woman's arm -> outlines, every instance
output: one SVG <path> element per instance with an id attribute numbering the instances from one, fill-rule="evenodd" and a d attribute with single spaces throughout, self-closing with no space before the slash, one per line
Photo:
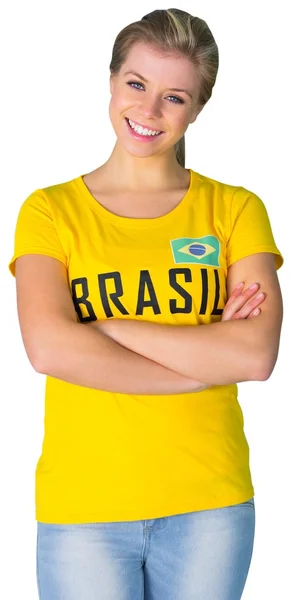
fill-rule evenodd
<path id="1" fill-rule="evenodd" d="M 234 268 L 228 285 L 234 287 L 235 279 L 245 281 L 249 286 L 252 281 L 260 280 L 267 297 L 261 315 L 256 319 L 238 319 L 213 323 L 208 326 L 181 326 L 163 325 L 150 322 L 124 319 L 115 319 L 100 323 L 99 326 L 104 333 L 127 348 L 181 374 L 212 385 L 221 385 L 253 380 L 265 380 L 270 376 L 277 358 L 282 318 L 282 299 L 275 269 L 274 256 L 266 252 L 244 258 L 236 263 L 240 268 Z"/>
<path id="2" fill-rule="evenodd" d="M 45 337 L 46 350 L 43 362 L 36 363 L 35 369 L 39 372 L 73 384 L 111 392 L 132 394 L 161 395 L 178 394 L 205 390 L 208 385 L 194 381 L 125 348 L 103 334 L 79 323 L 67 321 L 63 318 L 53 324 Z"/>
<path id="3" fill-rule="evenodd" d="M 60 261 L 50 256 L 39 254 L 28 254 L 17 257 L 15 266 L 18 314 L 22 337 L 27 355 L 32 365 L 37 372 L 51 376 L 76 385 L 118 393 L 141 394 L 177 394 L 198 391 L 208 386 L 191 380 L 123 347 L 100 332 L 94 331 L 77 322 L 77 317 L 68 283 L 67 267 Z"/>

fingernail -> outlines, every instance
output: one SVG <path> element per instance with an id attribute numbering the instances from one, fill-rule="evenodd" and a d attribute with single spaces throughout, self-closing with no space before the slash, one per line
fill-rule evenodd
<path id="1" fill-rule="evenodd" d="M 252 290 L 257 288 L 259 284 L 257 283 L 253 283 L 250 287 L 249 285 L 249 289 L 251 289 Z"/>
<path id="2" fill-rule="evenodd" d="M 257 294 L 256 299 L 261 298 L 264 296 L 264 293 L 260 292 L 262 293 Z"/>
<path id="3" fill-rule="evenodd" d="M 244 282 L 239 283 L 236 287 L 237 290 L 239 288 L 242 287 L 243 284 L 244 286 Z"/>

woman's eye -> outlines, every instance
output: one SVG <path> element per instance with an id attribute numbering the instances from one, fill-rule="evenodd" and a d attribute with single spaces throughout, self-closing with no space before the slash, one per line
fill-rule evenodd
<path id="1" fill-rule="evenodd" d="M 169 98 L 173 98 L 176 100 L 171 102 L 175 103 L 184 104 L 184 102 L 181 98 L 174 96 L 168 96 Z M 139 82 L 131 81 L 133 82 L 127 82 L 128 85 L 132 87 L 132 86 L 136 86 L 136 85 L 144 87 L 142 86 L 144 85 Z M 140 89 L 138 88 L 133 88 L 136 89 Z"/>
<path id="2" fill-rule="evenodd" d="M 183 104 L 184 102 L 182 99 L 175 96 L 170 96 L 168 97 L 175 98 L 178 102 L 179 103 Z M 176 101 L 175 103 L 177 103 Z"/>
<path id="3" fill-rule="evenodd" d="M 128 85 L 132 86 L 133 85 L 143 85 L 141 83 L 137 82 L 128 82 L 127 81 Z"/>

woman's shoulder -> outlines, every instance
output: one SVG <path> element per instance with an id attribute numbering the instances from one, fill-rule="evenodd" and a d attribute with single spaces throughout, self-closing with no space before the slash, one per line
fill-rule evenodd
<path id="1" fill-rule="evenodd" d="M 245 189 L 241 184 L 228 182 L 214 178 L 208 175 L 205 175 L 196 171 L 193 169 L 191 169 L 194 173 L 196 177 L 200 180 L 201 184 L 211 188 L 215 188 L 226 192 L 230 191 L 232 193 L 239 189 Z"/>

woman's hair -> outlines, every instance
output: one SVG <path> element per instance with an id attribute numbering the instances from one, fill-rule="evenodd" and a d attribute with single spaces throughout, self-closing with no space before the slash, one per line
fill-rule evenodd
<path id="1" fill-rule="evenodd" d="M 163 53 L 187 57 L 198 71 L 200 84 L 199 105 L 204 106 L 212 96 L 212 89 L 215 83 L 219 64 L 219 57 L 218 48 L 210 29 L 205 21 L 182 10 L 174 8 L 165 10 L 155 10 L 145 16 L 139 21 L 133 22 L 121 30 L 114 42 L 110 67 L 111 75 L 119 72 L 133 44 L 140 42 L 145 42 Z M 175 152 L 178 163 L 185 167 L 185 135 L 175 145 Z"/>

